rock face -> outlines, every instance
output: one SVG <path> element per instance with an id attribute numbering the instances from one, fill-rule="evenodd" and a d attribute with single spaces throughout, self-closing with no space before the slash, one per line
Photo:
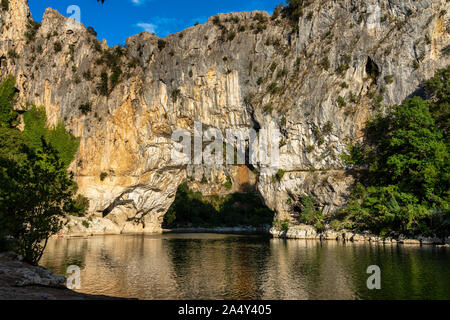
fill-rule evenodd
<path id="1" fill-rule="evenodd" d="M 339 159 L 349 142 L 361 139 L 365 121 L 375 112 L 389 105 L 401 103 L 405 98 L 420 90 L 420 84 L 449 63 L 450 58 L 442 52 L 449 43 L 449 4 L 444 0 L 424 0 L 405 3 L 400 0 L 371 0 L 315 1 L 304 9 L 305 15 L 299 19 L 297 32 L 286 18 L 271 19 L 266 12 L 220 14 L 203 25 L 198 25 L 161 40 L 155 35 L 145 32 L 127 39 L 125 48 L 109 48 L 86 29 L 52 9 L 47 9 L 39 29 L 29 25 L 31 17 L 26 0 L 10 0 L 9 9 L 0 11 L 1 42 L 0 47 L 1 74 L 15 74 L 19 93 L 19 107 L 26 110 L 31 103 L 45 106 L 49 125 L 64 121 L 66 128 L 81 139 L 80 150 L 70 168 L 74 173 L 81 193 L 90 199 L 92 213 L 108 218 L 124 232 L 160 232 L 163 216 L 173 201 L 178 185 L 187 179 L 192 187 L 207 194 L 223 194 L 251 187 L 257 189 L 269 207 L 276 211 L 276 219 L 290 219 L 295 224 L 295 204 L 302 195 L 311 194 L 319 200 L 327 214 L 344 205 L 356 173 Z M 281 179 L 274 178 L 277 169 L 258 166 L 253 172 L 245 166 L 176 165 L 171 159 L 173 145 L 171 134 L 178 129 L 194 130 L 194 121 L 201 122 L 205 130 L 211 127 L 221 130 L 240 128 L 264 129 L 274 126 L 281 131 L 280 167 L 286 172 Z M 85 103 L 93 110 L 84 114 L 78 108 Z M 119 50 L 125 52 L 114 62 L 111 54 Z M 228 176 L 233 183 L 232 191 L 224 187 Z M 105 77 L 110 79 L 105 90 Z M 31 37 L 25 33 L 36 30 Z"/>
<path id="2" fill-rule="evenodd" d="M 51 271 L 41 267 L 37 267 L 29 265 L 20 261 L 19 257 L 15 257 L 15 254 L 2 253 L 0 256 L 0 274 L 2 274 L 2 281 L 8 283 L 12 286 L 20 287 L 31 286 L 44 286 L 65 288 L 66 284 L 66 279 L 63 277 L 54 275 Z M 5 286 L 3 282 L 1 287 Z"/>

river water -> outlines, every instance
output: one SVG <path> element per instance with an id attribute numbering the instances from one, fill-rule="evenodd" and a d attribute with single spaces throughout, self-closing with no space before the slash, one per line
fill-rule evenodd
<path id="1" fill-rule="evenodd" d="M 253 235 L 197 234 L 164 234 L 160 235 L 122 235 L 67 239 L 51 239 L 40 264 L 58 274 L 67 276 L 66 271 L 71 264 L 81 268 L 81 288 L 79 292 L 129 298 L 148 299 L 450 299 L 450 249 L 429 246 L 377 245 L 366 243 L 346 243 L 273 239 L 268 237 Z M 380 266 L 381 273 L 381 290 L 369 290 L 366 283 L 369 276 L 366 269 L 372 265 Z"/>

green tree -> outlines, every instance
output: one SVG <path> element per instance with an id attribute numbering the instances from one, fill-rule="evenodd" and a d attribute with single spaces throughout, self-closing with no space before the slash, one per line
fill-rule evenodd
<path id="1" fill-rule="evenodd" d="M 375 160 L 369 165 L 371 184 L 382 186 L 393 185 L 398 185 L 400 189 L 405 192 L 413 193 L 422 200 L 431 200 L 442 195 L 449 187 L 449 155 L 442 131 L 439 130 L 430 111 L 431 102 L 423 100 L 419 96 L 405 101 L 402 105 L 394 107 L 392 111 L 386 116 L 379 116 L 368 124 L 368 131 L 374 144 Z"/>
<path id="2" fill-rule="evenodd" d="M 426 81 L 424 87 L 428 94 L 434 102 L 431 106 L 431 112 L 433 116 L 436 121 L 437 126 L 446 134 L 446 138 L 449 139 L 448 135 L 450 127 L 450 65 L 446 68 L 438 71 L 432 79 Z"/>
<path id="3" fill-rule="evenodd" d="M 27 144 L 28 140 L 24 137 L 23 133 L 16 129 L 8 128 L 0 128 L 0 156 L 4 159 L 18 163 L 23 163 L 26 159 L 26 154 L 23 153 L 23 146 Z"/>
<path id="4" fill-rule="evenodd" d="M 420 201 L 414 194 L 410 193 L 401 192 L 398 186 L 393 185 L 387 186 L 373 186 L 365 187 L 361 184 L 358 184 L 353 194 L 349 205 L 339 213 L 345 216 L 345 221 L 342 226 L 349 229 L 353 229 L 357 231 L 364 231 L 369 230 L 379 235 L 386 236 L 393 233 L 430 235 L 434 234 L 443 235 L 448 231 L 444 225 L 445 221 L 448 217 L 444 210 L 448 210 L 448 204 L 440 209 L 431 207 L 428 203 Z"/>
<path id="5" fill-rule="evenodd" d="M 301 197 L 300 202 L 301 203 L 300 208 L 301 206 L 300 222 L 313 225 L 320 221 L 322 216 L 322 213 L 319 209 L 318 204 L 316 200 L 313 196 L 307 195 Z"/>
<path id="6" fill-rule="evenodd" d="M 73 135 L 66 131 L 63 121 L 59 121 L 55 128 L 49 129 L 45 137 L 48 142 L 56 149 L 61 160 L 67 169 L 75 158 L 75 154 L 76 154 L 79 147 L 79 139 L 73 136 Z"/>
<path id="7" fill-rule="evenodd" d="M 46 246 L 48 238 L 59 231 L 61 227 L 61 219 L 65 214 L 70 214 L 73 207 L 73 195 L 76 190 L 76 186 L 71 177 L 66 170 L 64 164 L 59 158 L 56 150 L 52 147 L 42 138 L 42 147 L 35 152 L 23 144 L 23 152 L 26 156 L 25 161 L 19 163 L 0 156 L 0 179 L 2 183 L 0 187 L 0 207 L 3 235 L 7 234 L 13 238 L 13 248 L 28 262 L 36 265 L 40 259 Z"/>
<path id="8" fill-rule="evenodd" d="M 46 117 L 44 109 L 33 107 L 24 116 L 25 128 L 24 133 L 14 128 L 15 116 L 12 112 L 15 93 L 13 77 L 7 77 L 0 85 L 0 103 L 2 114 L 0 122 L 0 250 L 11 249 L 22 255 L 27 262 L 37 264 L 45 248 L 48 237 L 57 232 L 61 226 L 61 217 L 68 214 L 82 215 L 87 209 L 87 200 L 81 196 L 72 201 L 76 186 L 66 169 L 74 157 L 78 147 L 78 140 L 66 132 L 62 123 L 52 130 L 45 127 Z"/>
<path id="9" fill-rule="evenodd" d="M 425 88 L 431 98 L 427 100 L 417 97 L 406 99 L 402 105 L 393 107 L 386 115 L 379 115 L 367 124 L 367 144 L 350 147 L 350 154 L 342 156 L 344 160 L 349 163 L 368 166 L 369 172 L 356 187 L 350 200 L 349 205 L 338 214 L 339 218 L 344 220 L 343 227 L 362 231 L 369 230 L 384 235 L 395 233 L 423 234 L 448 236 L 450 232 L 450 175 L 449 142 L 447 132 L 449 97 L 449 68 L 437 72 L 436 76 L 425 83 Z"/>
<path id="10" fill-rule="evenodd" d="M 46 125 L 46 113 L 44 108 L 39 108 L 34 106 L 24 114 L 24 124 L 25 122 L 24 135 L 27 140 L 27 144 L 33 149 L 38 149 L 42 146 L 41 141 L 42 136 L 56 149 L 60 158 L 66 167 L 67 168 L 74 159 L 79 146 L 79 140 L 66 131 L 64 124 L 61 120 L 54 128 L 48 128 Z"/>
<path id="11" fill-rule="evenodd" d="M 298 23 L 299 17 L 303 16 L 303 12 L 304 0 L 287 0 L 287 6 L 285 9 L 285 11 L 287 15 L 294 23 Z"/>
<path id="12" fill-rule="evenodd" d="M 0 127 L 11 127 L 13 123 L 17 117 L 17 112 L 14 111 L 13 101 L 16 94 L 15 84 L 16 80 L 13 76 L 9 76 L 0 83 Z"/>

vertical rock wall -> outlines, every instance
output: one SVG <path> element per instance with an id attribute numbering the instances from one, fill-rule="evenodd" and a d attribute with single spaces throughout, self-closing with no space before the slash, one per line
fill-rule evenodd
<path id="1" fill-rule="evenodd" d="M 70 168 L 75 174 L 81 192 L 90 199 L 92 212 L 110 219 L 124 232 L 160 232 L 163 215 L 171 205 L 178 185 L 187 178 L 193 188 L 208 194 L 222 194 L 241 190 L 245 184 L 257 189 L 269 207 L 277 212 L 276 219 L 294 219 L 293 207 L 302 194 L 311 194 L 318 198 L 326 213 L 332 212 L 345 203 L 355 172 L 341 163 L 340 154 L 346 150 L 348 143 L 361 140 L 365 122 L 374 112 L 382 111 L 386 106 L 400 103 L 407 97 L 420 91 L 420 84 L 450 62 L 443 49 L 450 44 L 448 3 L 444 0 L 401 1 L 397 0 L 373 0 L 315 1 L 305 8 L 296 32 L 286 18 L 271 19 L 266 12 L 220 14 L 206 23 L 166 37 L 162 43 L 156 35 L 145 32 L 128 39 L 119 63 L 122 72 L 118 82 L 106 97 L 101 92 L 101 73 L 105 72 L 111 77 L 114 71 L 104 53 L 116 50 L 100 42 L 82 26 L 78 30 L 54 9 L 47 9 L 34 38 L 30 40 L 25 37 L 31 17 L 26 0 L 10 0 L 9 10 L 0 12 L 1 43 L 0 47 L 1 75 L 15 74 L 20 92 L 18 108 L 27 109 L 32 103 L 46 107 L 49 126 L 63 120 L 66 128 L 81 139 L 80 150 Z M 273 177 L 278 170 L 259 167 L 252 171 L 244 166 L 178 166 L 171 161 L 171 133 L 179 128 L 193 132 L 194 120 L 201 122 L 204 128 L 214 127 L 222 131 L 235 128 L 267 128 L 273 124 L 282 133 L 280 167 L 287 172 L 281 180 Z M 85 115 L 78 108 L 88 102 L 93 108 Z M 233 182 L 233 191 L 223 188 L 228 176 Z"/>

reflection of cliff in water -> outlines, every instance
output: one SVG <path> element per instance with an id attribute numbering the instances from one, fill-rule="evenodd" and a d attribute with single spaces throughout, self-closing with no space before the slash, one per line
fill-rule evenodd
<path id="1" fill-rule="evenodd" d="M 258 237 L 246 237 L 222 235 L 202 235 L 202 239 L 182 239 L 170 241 L 168 246 L 170 254 L 173 259 L 174 272 L 178 275 L 177 282 L 183 292 L 187 292 L 186 298 L 219 298 L 228 299 L 232 298 L 243 299 L 250 297 L 258 297 L 262 294 L 260 289 L 264 276 L 262 272 L 265 268 L 267 261 L 268 242 Z"/>
<path id="2" fill-rule="evenodd" d="M 173 280 L 171 261 L 167 254 L 163 239 L 146 238 L 141 236 L 106 236 L 81 239 L 55 240 L 51 241 L 40 264 L 55 271 L 60 274 L 64 274 L 64 256 L 78 255 L 81 246 L 84 250 L 82 255 L 84 259 L 84 264 L 81 269 L 82 292 L 108 292 L 108 296 L 129 297 L 146 297 L 150 293 L 161 299 L 177 290 L 173 287 L 177 285 Z M 165 289 L 170 287 L 170 292 Z"/>
<path id="3" fill-rule="evenodd" d="M 380 299 L 435 298 L 450 299 L 450 275 L 446 272 L 450 259 L 450 254 L 447 248 L 370 245 L 366 243 L 344 244 L 331 241 L 326 242 L 272 239 L 256 236 L 201 234 L 165 234 L 146 236 L 108 236 L 50 241 L 41 264 L 61 275 L 70 264 L 80 265 L 81 269 L 82 293 L 146 299 Z M 366 286 L 368 275 L 366 271 L 369 265 L 379 265 L 382 271 L 382 290 L 369 291 Z"/>

